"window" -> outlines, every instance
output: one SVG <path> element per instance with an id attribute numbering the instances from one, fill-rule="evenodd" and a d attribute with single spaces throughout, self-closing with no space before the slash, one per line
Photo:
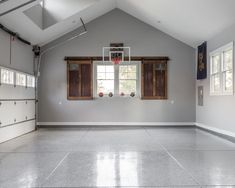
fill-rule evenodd
<path id="1" fill-rule="evenodd" d="M 34 88 L 35 86 L 35 77 L 30 75 L 27 75 L 27 87 L 29 87 Z"/>
<path id="2" fill-rule="evenodd" d="M 109 94 L 110 92 L 114 93 L 114 65 L 97 65 L 97 94 L 99 94 L 101 92 L 105 94 Z"/>
<path id="3" fill-rule="evenodd" d="M 95 84 L 95 95 L 97 96 L 101 93 L 105 95 L 106 96 L 111 92 L 113 95 L 118 96 L 122 95 L 123 96 L 129 96 L 134 93 L 135 95 L 138 94 L 138 62 L 124 63 L 120 65 L 113 65 L 112 63 L 108 64 L 109 63 L 105 64 L 101 62 L 97 62 L 94 64 L 95 68 L 95 77 L 96 79 L 94 83 Z"/>
<path id="4" fill-rule="evenodd" d="M 0 80 L 2 84 L 8 84 L 13 85 L 14 83 L 14 72 L 7 69 L 1 68 L 0 70 L 1 76 L 1 80 Z"/>
<path id="5" fill-rule="evenodd" d="M 210 54 L 210 94 L 213 95 L 232 95 L 233 93 L 233 43 L 231 43 L 219 49 L 218 49 Z"/>
<path id="6" fill-rule="evenodd" d="M 21 86 L 26 86 L 26 75 L 22 73 L 16 73 L 16 85 Z"/>
<path id="7" fill-rule="evenodd" d="M 120 93 L 124 93 L 129 94 L 133 92 L 136 93 L 137 89 L 137 66 L 135 65 L 122 65 L 120 66 L 119 67 L 119 89 Z"/>

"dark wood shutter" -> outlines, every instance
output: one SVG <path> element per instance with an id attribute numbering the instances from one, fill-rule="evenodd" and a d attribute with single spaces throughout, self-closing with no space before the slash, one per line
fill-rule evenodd
<path id="1" fill-rule="evenodd" d="M 71 100 L 86 100 L 91 99 L 93 98 L 92 93 L 93 93 L 92 82 L 92 64 L 91 60 L 84 60 L 82 61 L 68 61 L 67 64 L 67 79 L 68 95 L 68 99 Z"/>
<path id="2" fill-rule="evenodd" d="M 153 94 L 153 68 L 152 64 L 145 64 L 147 63 L 143 64 L 143 68 L 144 72 L 143 77 L 144 85 L 143 83 L 144 91 L 143 89 L 144 93 L 144 96 L 152 96 Z"/>
<path id="3" fill-rule="evenodd" d="M 152 59 L 154 60 L 143 60 L 142 65 L 142 91 L 142 99 L 167 99 L 167 60 L 168 59 L 164 60 L 155 59 L 157 60 Z"/>

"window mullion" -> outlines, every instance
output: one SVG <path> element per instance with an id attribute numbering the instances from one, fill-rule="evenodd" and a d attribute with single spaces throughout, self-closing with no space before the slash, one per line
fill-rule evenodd
<path id="1" fill-rule="evenodd" d="M 220 75 L 220 94 L 223 94 L 224 88 L 224 76 L 223 72 L 224 62 L 224 57 L 223 52 L 219 55 L 221 56 L 220 59 L 221 59 L 220 62 L 220 73 L 219 71 Z"/>
<path id="2" fill-rule="evenodd" d="M 114 80 L 114 93 L 115 95 L 119 95 L 119 66 L 118 65 L 114 65 L 114 73 L 115 71 Z"/>

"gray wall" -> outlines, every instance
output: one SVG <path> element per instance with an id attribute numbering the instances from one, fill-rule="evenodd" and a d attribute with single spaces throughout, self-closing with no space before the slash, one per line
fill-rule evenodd
<path id="1" fill-rule="evenodd" d="M 88 34 L 63 45 L 45 54 L 42 62 L 39 89 L 39 122 L 138 122 L 195 122 L 195 50 L 183 43 L 140 21 L 116 8 L 107 14 L 87 24 Z M 66 62 L 63 60 L 65 56 L 102 56 L 102 47 L 107 46 L 112 42 L 124 42 L 125 46 L 130 46 L 132 51 L 132 56 L 167 56 L 171 59 L 169 63 L 169 86 L 168 88 L 169 100 L 163 101 L 146 101 L 135 98 L 96 99 L 92 101 L 67 101 L 66 76 Z M 46 48 L 75 34 L 78 31 L 74 31 L 61 38 L 45 47 Z"/>
<path id="2" fill-rule="evenodd" d="M 234 116 L 235 108 L 235 97 L 233 96 L 210 96 L 209 94 L 210 90 L 210 86 L 209 75 L 210 71 L 208 67 L 208 79 L 206 79 L 202 81 L 197 81 L 197 86 L 201 85 L 204 86 L 204 106 L 202 107 L 197 106 L 196 109 L 196 119 L 197 123 L 200 123 L 210 127 L 224 130 L 229 131 L 235 133 L 235 120 Z M 232 26 L 208 41 L 208 63 L 209 61 L 209 53 L 224 45 L 228 44 L 230 42 L 235 40 L 235 25 Z"/>

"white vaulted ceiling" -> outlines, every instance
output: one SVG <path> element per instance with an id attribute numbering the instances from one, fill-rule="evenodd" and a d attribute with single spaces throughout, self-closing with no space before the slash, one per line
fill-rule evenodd
<path id="1" fill-rule="evenodd" d="M 226 28 L 235 23 L 235 0 L 118 0 L 118 7 L 123 10 L 143 21 L 176 38 L 182 41 L 191 46 L 195 47 L 202 42 L 207 40 L 211 38 Z"/>
<path id="2" fill-rule="evenodd" d="M 235 0 L 46 0 L 52 5 L 50 10 L 57 19 L 55 23 L 48 28 L 42 29 L 24 14 L 25 11 L 41 2 L 39 0 L 31 4 L 15 11 L 4 16 L 0 17 L 0 22 L 11 29 L 17 32 L 22 36 L 34 44 L 45 44 L 73 30 L 79 26 L 82 26 L 79 20 L 81 16 L 86 23 L 116 8 L 118 8 L 150 25 L 193 47 L 195 47 L 202 42 L 211 38 L 231 25 L 235 23 Z M 8 0 L 2 4 L 0 0 L 0 13 L 10 9 L 30 0 Z M 59 6 L 59 2 L 64 4 Z"/>

